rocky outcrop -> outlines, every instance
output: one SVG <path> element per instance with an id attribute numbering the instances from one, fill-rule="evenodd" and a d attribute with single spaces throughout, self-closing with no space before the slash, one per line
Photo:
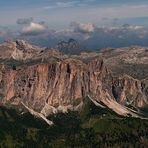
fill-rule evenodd
<path id="1" fill-rule="evenodd" d="M 7 59 L 22 60 L 26 61 L 24 60 L 30 59 L 32 58 L 43 50 L 42 48 L 32 45 L 28 44 L 26 41 L 22 40 L 17 40 L 14 42 L 11 41 L 5 42 L 4 43 L 0 45 L 0 58 L 5 59 Z"/>
<path id="2" fill-rule="evenodd" d="M 68 41 L 63 41 L 59 42 L 57 46 L 58 50 L 64 53 L 69 54 L 77 54 L 81 52 L 83 50 L 85 50 L 85 48 L 80 45 L 79 42 L 73 39 L 69 39 Z"/>
<path id="3" fill-rule="evenodd" d="M 1 75 L 0 78 L 0 89 L 1 103 L 11 102 L 22 102 L 32 109 L 44 112 L 43 110 L 46 105 L 46 111 L 47 110 L 52 108 L 57 109 L 62 107 L 70 106 L 66 109 L 73 109 L 74 105 L 76 101 L 82 102 L 82 98 L 83 98 L 89 95 L 92 99 L 97 101 L 102 102 L 107 106 L 113 105 L 115 109 L 117 107 L 116 111 L 121 110 L 120 106 L 115 104 L 128 105 L 132 105 L 136 107 L 142 107 L 146 105 L 148 100 L 147 91 L 146 85 L 142 82 L 131 77 L 125 75 L 121 77 L 117 77 L 113 76 L 111 72 L 106 68 L 102 59 L 97 58 L 92 60 L 87 63 L 79 60 L 69 58 L 67 59 L 63 59 L 59 61 L 55 62 L 50 61 L 45 64 L 37 64 L 24 67 L 18 66 L 15 71 L 10 67 L 4 66 L 6 65 L 1 65 L 0 70 Z M 52 109 L 50 113 L 54 110 Z"/>
<path id="4" fill-rule="evenodd" d="M 133 78 L 127 75 L 115 76 L 106 66 L 103 59 L 97 57 L 90 58 L 87 56 L 84 58 L 62 55 L 57 51 L 53 49 L 45 49 L 40 51 L 36 49 L 38 51 L 36 55 L 34 55 L 37 52 L 33 52 L 32 56 L 33 58 L 29 60 L 25 58 L 23 62 L 16 58 L 18 64 L 13 67 L 14 61 L 8 58 L 7 62 L 1 62 L 0 69 L 0 103 L 3 104 L 7 103 L 16 104 L 20 102 L 24 103 L 28 108 L 33 109 L 46 115 L 60 111 L 67 112 L 68 110 L 72 110 L 79 109 L 83 104 L 83 98 L 89 96 L 93 101 L 98 103 L 103 104 L 104 107 L 108 107 L 120 115 L 126 116 L 129 114 L 136 117 L 138 116 L 125 106 L 131 106 L 135 108 L 140 108 L 145 106 L 148 102 L 148 84 L 146 80 L 141 81 Z M 27 45 L 23 42 L 17 42 L 13 44 L 18 46 L 17 49 L 19 52 L 29 50 L 26 48 L 32 48 L 31 45 Z"/>

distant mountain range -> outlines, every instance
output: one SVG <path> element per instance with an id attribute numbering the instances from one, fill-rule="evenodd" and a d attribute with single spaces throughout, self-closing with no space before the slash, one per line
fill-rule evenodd
<path id="1" fill-rule="evenodd" d="M 72 38 L 76 41 L 83 47 L 83 46 L 91 50 L 95 50 L 97 51 L 102 48 L 114 47 L 115 48 L 126 47 L 134 45 L 137 46 L 148 46 L 148 30 L 147 26 L 134 25 L 130 24 L 118 25 L 102 27 L 96 26 L 92 24 L 75 23 L 72 25 L 74 25 L 71 29 L 59 30 L 51 30 L 45 26 L 43 24 L 44 30 L 40 31 L 33 30 L 30 32 L 26 32 L 25 34 L 22 30 L 18 30 L 21 28 L 11 30 L 6 27 L 1 27 L 0 25 L 0 43 L 4 41 L 4 40 L 15 39 L 19 38 L 20 39 L 27 40 L 30 44 L 34 44 L 43 47 L 56 47 L 60 41 L 68 42 L 68 40 Z"/>

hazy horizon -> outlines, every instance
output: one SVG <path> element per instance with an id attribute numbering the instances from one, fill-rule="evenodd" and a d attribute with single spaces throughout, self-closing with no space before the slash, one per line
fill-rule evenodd
<path id="1" fill-rule="evenodd" d="M 57 0 L 54 1 L 50 0 L 28 0 L 24 1 L 16 0 L 10 1 L 6 0 L 2 0 L 0 3 L 0 42 L 11 39 L 13 40 L 18 39 L 24 39 L 32 43 L 42 46 L 56 46 L 57 43 L 62 40 L 68 40 L 69 38 L 73 38 L 77 40 L 82 44 L 92 48 L 116 47 L 120 47 L 134 45 L 148 46 L 148 1 L 144 0 L 126 0 L 122 1 L 116 0 Z"/>

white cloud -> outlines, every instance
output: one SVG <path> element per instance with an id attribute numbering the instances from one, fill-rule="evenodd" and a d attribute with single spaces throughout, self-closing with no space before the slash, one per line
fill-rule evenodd
<path id="1" fill-rule="evenodd" d="M 126 28 L 130 30 L 139 30 L 144 29 L 144 26 L 134 25 L 133 25 L 126 24 L 122 26 L 121 29 L 124 28 L 122 29 Z"/>
<path id="2" fill-rule="evenodd" d="M 46 27 L 44 25 L 37 23 L 32 22 L 28 25 L 30 26 L 27 26 L 23 27 L 22 32 L 25 33 L 37 33 L 42 32 L 46 30 Z"/>
<path id="3" fill-rule="evenodd" d="M 136 31 L 142 31 L 144 28 L 145 30 L 144 26 L 139 25 L 135 25 L 125 24 L 121 26 L 113 26 L 105 28 L 106 29 L 109 31 L 116 30 L 124 30 L 127 29 L 125 30 Z"/>
<path id="4" fill-rule="evenodd" d="M 72 7 L 80 3 L 78 2 L 80 1 L 73 1 L 71 2 L 57 2 L 54 4 L 47 6 L 44 7 L 44 9 L 50 9 L 63 8 L 67 8 Z"/>
<path id="5" fill-rule="evenodd" d="M 95 26 L 93 24 L 87 23 L 82 23 L 72 22 L 71 24 L 71 28 L 72 26 L 75 32 L 88 33 L 93 32 L 95 30 Z"/>

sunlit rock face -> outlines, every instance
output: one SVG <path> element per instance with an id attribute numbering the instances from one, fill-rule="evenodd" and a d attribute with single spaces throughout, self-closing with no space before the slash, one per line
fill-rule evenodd
<path id="1" fill-rule="evenodd" d="M 0 85 L 1 86 L 0 91 L 2 98 L 2 102 L 11 101 L 17 99 L 19 99 L 33 108 L 42 108 L 45 104 L 45 102 L 50 105 L 54 106 L 56 104 L 61 105 L 65 105 L 72 104 L 73 100 L 78 99 L 84 98 L 88 95 L 95 99 L 95 100 L 112 99 L 122 104 L 131 103 L 138 107 L 144 106 L 147 101 L 146 85 L 138 80 L 133 79 L 132 77 L 126 76 L 118 77 L 112 76 L 111 72 L 107 70 L 107 69 L 104 65 L 103 60 L 95 59 L 87 63 L 73 59 L 67 59 L 57 62 L 51 62 L 44 64 L 40 64 L 23 67 L 18 67 L 14 70 L 3 65 L 1 65 L 0 70 L 1 74 Z"/>
<path id="2" fill-rule="evenodd" d="M 117 76 L 113 74 L 106 66 L 103 59 L 96 56 L 92 58 L 83 58 L 71 56 L 64 55 L 60 54 L 57 50 L 51 49 L 53 50 L 47 49 L 39 49 L 31 54 L 32 58 L 28 57 L 28 59 L 23 61 L 18 59 L 13 60 L 9 58 L 7 62 L 2 62 L 0 66 L 0 102 L 4 104 L 9 102 L 15 104 L 18 102 L 22 102 L 31 108 L 44 112 L 48 109 L 48 112 L 56 112 L 55 108 L 56 109 L 63 110 L 72 109 L 76 101 L 83 102 L 83 97 L 90 96 L 94 100 L 98 102 L 102 102 L 106 106 L 112 108 L 118 112 L 120 106 L 116 105 L 116 103 L 124 106 L 127 105 L 132 105 L 136 107 L 144 107 L 148 102 L 148 84 L 146 80 L 141 81 L 133 78 L 127 75 Z M 34 47 L 23 42 L 17 43 L 16 41 L 15 45 L 17 44 L 23 48 L 31 48 Z M 23 50 L 21 49 L 17 47 L 17 50 Z M 63 106 L 66 107 L 68 108 L 63 108 Z M 35 52 L 36 54 L 34 58 Z"/>

